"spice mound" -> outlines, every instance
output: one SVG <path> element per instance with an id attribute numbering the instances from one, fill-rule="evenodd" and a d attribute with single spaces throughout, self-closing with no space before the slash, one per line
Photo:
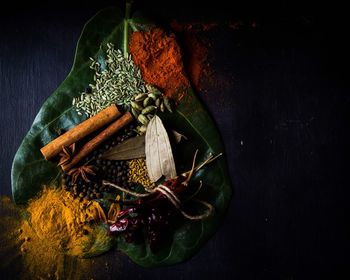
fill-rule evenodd
<path id="1" fill-rule="evenodd" d="M 129 47 L 134 62 L 141 70 L 144 79 L 147 83 L 152 84 L 163 90 L 165 95 L 169 97 L 175 97 L 178 92 L 179 91 L 189 86 L 189 82 L 185 74 L 180 48 L 173 33 L 169 35 L 163 30 L 159 28 L 154 28 L 147 32 L 134 32 L 131 37 Z"/>
<path id="2" fill-rule="evenodd" d="M 27 208 L 28 217 L 23 222 L 20 229 L 20 238 L 23 242 L 21 246 L 24 262 L 29 270 L 33 272 L 44 270 L 48 273 L 59 270 L 58 266 L 65 255 L 76 256 L 81 256 L 92 246 L 94 230 L 92 226 L 93 222 L 100 220 L 98 206 L 94 202 L 82 201 L 73 198 L 72 194 L 62 189 L 45 188 L 40 196 L 30 202 Z"/>

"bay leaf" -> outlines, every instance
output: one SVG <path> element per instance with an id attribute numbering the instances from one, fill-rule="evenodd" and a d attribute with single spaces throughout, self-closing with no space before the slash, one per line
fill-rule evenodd
<path id="1" fill-rule="evenodd" d="M 145 141 L 146 163 L 149 177 L 152 182 L 156 182 L 164 175 L 166 179 L 168 179 L 176 177 L 176 171 L 175 164 L 170 143 L 168 135 L 160 118 L 156 114 L 148 124 L 146 132 Z"/>
<path id="2" fill-rule="evenodd" d="M 145 157 L 145 135 L 140 135 L 142 136 L 138 136 L 128 139 L 120 144 L 105 152 L 102 156 L 102 158 L 110 160 L 128 160 L 132 159 Z"/>

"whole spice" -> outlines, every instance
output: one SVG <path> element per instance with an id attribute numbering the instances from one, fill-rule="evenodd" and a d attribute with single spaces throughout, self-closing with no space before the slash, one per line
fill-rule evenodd
<path id="1" fill-rule="evenodd" d="M 68 147 L 63 146 L 62 148 L 62 152 L 59 153 L 60 159 L 58 165 L 59 166 L 61 166 L 70 162 L 71 158 L 75 152 L 75 143 L 74 143 Z"/>
<path id="2" fill-rule="evenodd" d="M 164 96 L 154 85 L 147 84 L 146 87 L 148 92 L 139 94 L 133 97 L 130 103 L 131 107 L 131 111 L 133 115 L 138 121 L 141 125 L 137 126 L 136 129 L 137 133 L 140 135 L 144 134 L 148 123 L 153 117 L 156 113 L 158 108 L 163 112 L 165 111 L 165 107 L 171 114 L 173 111 L 172 107 L 173 107 L 172 103 L 168 97 Z"/>
<path id="3" fill-rule="evenodd" d="M 168 179 L 176 177 L 176 171 L 175 164 L 170 143 L 167 133 L 160 118 L 158 116 L 154 116 L 147 127 L 145 139 L 145 145 L 146 161 L 149 177 L 152 182 L 156 182 L 158 180 L 164 175 Z"/>
<path id="4" fill-rule="evenodd" d="M 122 143 L 112 148 L 106 152 L 102 155 L 102 158 L 112 160 L 127 160 L 137 158 L 145 157 L 145 137 L 141 135 L 142 136 L 137 136 L 129 139 Z"/>
<path id="5" fill-rule="evenodd" d="M 180 212 L 184 217 L 190 220 L 202 220 L 207 218 L 212 214 L 214 207 L 208 202 L 195 198 L 202 186 L 202 181 L 197 189 L 191 196 L 186 198 L 186 200 L 200 204 L 206 208 L 206 211 L 201 214 L 189 214 L 184 208 L 183 191 L 188 188 L 189 182 L 193 174 L 207 164 L 211 162 L 222 154 L 215 156 L 211 155 L 203 162 L 195 167 L 197 150 L 194 157 L 191 170 L 188 171 L 159 185 L 152 189 L 146 189 L 149 193 L 140 193 L 129 190 L 104 180 L 103 185 L 110 186 L 139 199 L 131 200 L 131 206 L 118 213 L 115 223 L 110 226 L 110 231 L 116 233 L 124 233 L 125 240 L 128 242 L 133 242 L 138 234 L 143 231 L 143 225 L 146 225 L 146 230 L 151 251 L 155 252 L 159 249 L 162 242 L 167 235 L 167 231 L 169 228 L 170 220 L 176 211 Z"/>
<path id="6" fill-rule="evenodd" d="M 119 49 L 115 51 L 113 44 L 107 42 L 107 46 L 105 64 L 94 59 L 90 58 L 92 62 L 90 68 L 96 71 L 94 76 L 95 84 L 90 84 L 89 93 L 85 92 L 81 94 L 81 96 L 73 99 L 73 104 L 79 113 L 83 112 L 90 117 L 94 115 L 111 104 L 115 103 L 119 105 L 124 105 L 128 104 L 131 97 L 140 92 L 145 92 L 145 85 L 139 69 L 135 65 L 129 54 L 126 58 Z"/>
<path id="7" fill-rule="evenodd" d="M 113 224 L 114 223 L 117 221 L 117 217 L 121 210 L 120 203 L 117 202 L 119 202 L 121 198 L 120 195 L 117 195 L 115 200 L 114 203 L 112 203 L 109 209 L 107 217 L 108 218 L 108 222 Z"/>
<path id="8" fill-rule="evenodd" d="M 118 131 L 123 127 L 131 122 L 133 119 L 132 115 L 129 112 L 125 114 L 120 118 L 111 124 L 91 140 L 86 143 L 67 165 L 62 165 L 62 169 L 65 171 L 69 170 L 82 160 L 82 159 L 94 150 L 98 146 L 103 142 L 114 134 Z"/>
<path id="9" fill-rule="evenodd" d="M 91 175 L 96 175 L 95 171 L 95 167 L 91 165 L 88 165 L 84 164 L 83 166 L 76 168 L 71 169 L 67 174 L 73 177 L 72 178 L 73 185 L 77 180 L 80 175 L 85 182 L 90 182 L 89 177 L 88 179 L 88 174 Z"/>
<path id="10" fill-rule="evenodd" d="M 195 153 L 191 170 L 183 173 L 180 176 L 167 180 L 153 189 L 147 191 L 149 193 L 140 193 L 129 190 L 126 189 L 107 181 L 103 181 L 103 184 L 107 186 L 111 186 L 121 191 L 136 197 L 140 199 L 136 200 L 132 200 L 133 206 L 120 212 L 117 218 L 122 218 L 130 213 L 138 212 L 148 206 L 154 207 L 156 202 L 167 200 L 179 210 L 183 216 L 191 220 L 201 220 L 206 218 L 213 212 L 213 205 L 198 199 L 195 200 L 208 208 L 206 213 L 199 215 L 190 215 L 181 209 L 181 201 L 179 196 L 188 186 L 193 174 L 222 155 L 222 153 L 215 156 L 210 154 L 206 160 L 196 166 L 196 158 L 198 150 Z M 201 181 L 199 187 L 188 199 L 192 199 L 198 194 L 202 187 L 202 183 Z"/>
<path id="11" fill-rule="evenodd" d="M 115 105 L 112 105 L 107 108 L 96 115 L 84 121 L 63 134 L 53 140 L 46 145 L 40 150 L 47 161 L 61 152 L 63 148 L 68 146 L 76 142 L 95 131 L 112 121 L 119 117 L 121 114 L 118 109 Z"/>
<path id="12" fill-rule="evenodd" d="M 128 164 L 128 178 L 129 182 L 141 184 L 144 188 L 149 189 L 151 189 L 155 187 L 155 183 L 151 182 L 148 176 L 147 168 L 145 159 L 134 159 L 127 162 Z"/>
<path id="13" fill-rule="evenodd" d="M 104 193 L 110 193 L 110 188 L 102 185 L 102 180 L 108 180 L 124 187 L 130 187 L 127 178 L 127 171 L 128 167 L 126 161 L 115 161 L 97 160 L 99 163 L 95 165 L 96 170 L 96 175 L 89 178 L 89 181 L 85 181 L 84 179 L 79 176 L 75 183 L 72 176 L 66 173 L 63 178 L 64 186 L 66 190 L 71 192 L 75 197 L 83 198 L 89 200 L 96 199 L 100 199 L 104 197 Z M 71 169 L 71 171 L 75 169 Z"/>
<path id="14" fill-rule="evenodd" d="M 147 32 L 134 32 L 131 36 L 129 47 L 132 57 L 135 63 L 141 70 L 145 81 L 150 84 L 154 85 L 162 91 L 168 97 L 175 97 L 185 88 L 189 87 L 189 82 L 186 77 L 182 60 L 180 49 L 173 34 L 168 35 L 166 32 L 159 28 L 154 28 Z"/>
<path id="15" fill-rule="evenodd" d="M 127 175 L 127 168 L 128 170 L 127 162 L 122 160 L 110 160 L 102 158 L 102 155 L 106 153 L 115 147 L 124 143 L 129 138 L 135 136 L 134 125 L 130 124 L 105 141 L 102 145 L 98 146 L 95 150 L 83 159 L 84 165 L 93 165 L 96 175 L 90 176 L 93 174 L 87 174 L 89 181 L 84 180 L 79 174 L 75 182 L 73 176 L 69 175 L 74 168 L 63 175 L 62 181 L 65 189 L 70 192 L 76 197 L 84 198 L 88 200 L 104 198 L 105 193 L 110 193 L 110 188 L 102 185 L 102 180 L 107 180 L 127 188 L 131 187 L 131 183 L 128 182 Z"/>

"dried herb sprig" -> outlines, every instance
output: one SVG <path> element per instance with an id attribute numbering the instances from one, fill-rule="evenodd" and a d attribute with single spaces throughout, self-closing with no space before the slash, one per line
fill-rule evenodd
<path id="1" fill-rule="evenodd" d="M 74 98 L 72 103 L 75 107 L 79 114 L 85 113 L 86 115 L 91 117 L 103 109 L 114 103 L 120 105 L 127 105 L 132 97 L 136 94 L 147 91 L 140 71 L 136 66 L 133 61 L 130 54 L 124 56 L 121 50 L 115 49 L 113 43 L 107 43 L 106 58 L 104 62 L 95 60 L 94 58 L 90 58 L 91 62 L 90 68 L 95 71 L 94 78 L 95 84 L 89 84 L 89 92 L 83 92 L 80 97 Z"/>

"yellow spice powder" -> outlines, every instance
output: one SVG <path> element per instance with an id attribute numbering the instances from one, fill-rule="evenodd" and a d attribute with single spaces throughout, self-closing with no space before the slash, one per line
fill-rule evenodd
<path id="1" fill-rule="evenodd" d="M 93 231 L 92 227 L 88 224 L 89 221 L 99 219 L 98 211 L 94 202 L 82 201 L 73 198 L 71 194 L 63 189 L 45 188 L 39 197 L 31 201 L 27 208 L 28 218 L 23 221 L 20 230 L 20 238 L 23 242 L 21 246 L 21 250 L 26 268 L 32 274 L 36 274 L 39 272 L 43 275 L 55 275 L 55 279 L 64 274 L 64 266 L 66 258 L 70 256 L 80 256 L 84 254 L 91 244 L 91 238 L 89 235 Z"/>

